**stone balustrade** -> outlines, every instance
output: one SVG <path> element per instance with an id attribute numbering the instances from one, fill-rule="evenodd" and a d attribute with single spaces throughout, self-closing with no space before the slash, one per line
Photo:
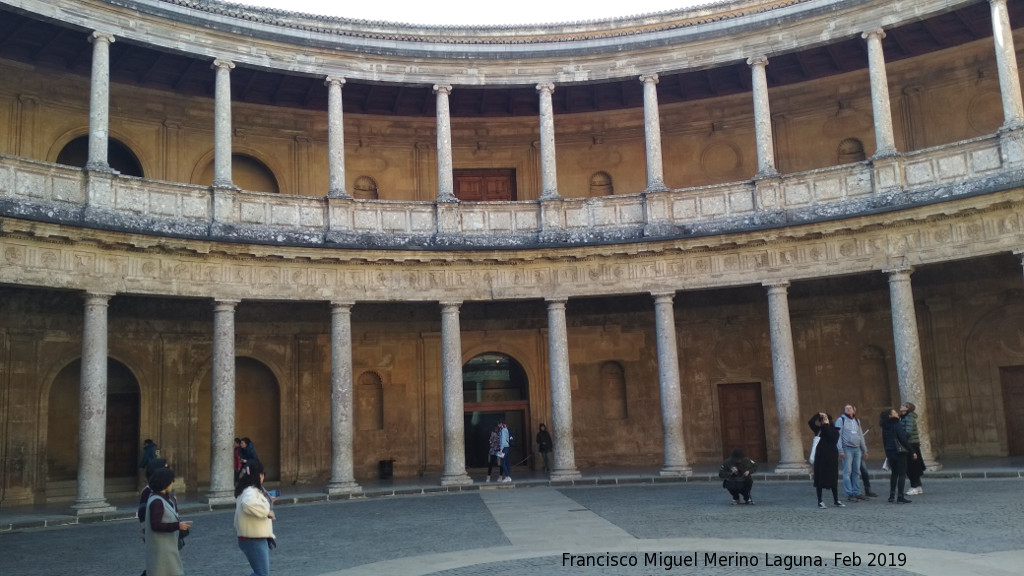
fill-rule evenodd
<path id="1" fill-rule="evenodd" d="M 1019 161 L 1002 148 L 1006 138 L 996 135 L 953 143 L 889 158 L 729 184 L 591 198 L 542 201 L 442 203 L 289 196 L 148 180 L 0 155 L 0 215 L 62 224 L 161 236 L 265 244 L 357 246 L 365 248 L 524 248 L 547 245 L 575 246 L 731 233 L 824 220 L 839 219 L 1011 188 L 1024 182 Z"/>

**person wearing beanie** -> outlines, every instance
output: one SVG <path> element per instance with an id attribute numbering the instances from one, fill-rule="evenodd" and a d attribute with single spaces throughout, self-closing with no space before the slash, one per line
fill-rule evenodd
<path id="1" fill-rule="evenodd" d="M 174 472 L 169 468 L 157 468 L 150 477 L 148 485 L 152 492 L 147 502 L 145 528 L 146 552 L 146 576 L 183 576 L 184 572 L 178 547 L 179 531 L 188 531 L 193 522 L 180 521 L 176 506 L 169 495 L 175 478 Z"/>

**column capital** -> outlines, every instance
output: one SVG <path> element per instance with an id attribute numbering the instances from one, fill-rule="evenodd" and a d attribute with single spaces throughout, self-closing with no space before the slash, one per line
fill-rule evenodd
<path id="1" fill-rule="evenodd" d="M 333 299 L 330 303 L 332 310 L 351 309 L 355 305 L 355 301 L 335 301 Z"/>
<path id="2" fill-rule="evenodd" d="M 545 302 L 549 308 L 553 306 L 560 306 L 564 307 L 568 301 L 568 297 L 552 297 L 550 298 L 545 298 Z"/>
<path id="3" fill-rule="evenodd" d="M 235 68 L 235 64 L 230 60 L 217 58 L 211 63 L 211 68 L 220 69 L 230 70 Z"/>
<path id="4" fill-rule="evenodd" d="M 111 292 L 90 291 L 86 291 L 83 296 L 86 301 L 92 303 L 101 303 L 106 305 L 109 300 L 116 294 Z"/>
<path id="5" fill-rule="evenodd" d="M 448 84 L 435 84 L 432 89 L 435 94 L 441 94 L 450 95 L 453 89 L 452 85 Z"/>
<path id="6" fill-rule="evenodd" d="M 108 44 L 111 44 L 115 42 L 115 37 L 110 33 L 98 31 L 94 31 L 88 36 L 88 40 L 91 44 L 97 41 L 104 41 Z"/>
<path id="7" fill-rule="evenodd" d="M 757 66 L 764 67 L 769 63 L 768 58 L 764 55 L 758 55 L 747 58 L 747 62 L 748 66 L 754 67 Z"/>
<path id="8" fill-rule="evenodd" d="M 449 308 L 459 309 L 464 301 L 458 300 L 454 300 L 450 301 L 446 300 L 447 301 L 439 301 L 440 306 L 444 309 L 451 309 Z"/>
<path id="9" fill-rule="evenodd" d="M 901 275 L 909 276 L 913 273 L 914 269 L 911 265 L 904 263 L 900 263 L 887 268 L 882 269 L 882 272 L 891 277 L 890 279 L 894 276 L 903 276 Z"/>
<path id="10" fill-rule="evenodd" d="M 762 282 L 762 286 L 767 287 L 770 294 L 773 291 L 786 291 L 791 284 L 789 280 L 770 280 L 768 281 Z"/>
<path id="11" fill-rule="evenodd" d="M 640 74 L 639 79 L 642 83 L 646 84 L 650 83 L 655 84 L 659 84 L 659 77 L 657 73 L 651 73 L 647 74 Z"/>
<path id="12" fill-rule="evenodd" d="M 242 301 L 239 299 L 214 299 L 214 306 L 215 310 L 232 310 Z"/>
<path id="13" fill-rule="evenodd" d="M 549 83 L 540 83 L 536 85 L 536 90 L 542 93 L 546 93 L 550 94 L 554 92 L 556 86 L 552 83 L 548 82 Z"/>
<path id="14" fill-rule="evenodd" d="M 333 85 L 344 86 L 346 82 L 345 78 L 336 76 L 327 75 L 324 82 L 325 86 L 329 86 Z"/>
<path id="15" fill-rule="evenodd" d="M 651 292 L 651 294 L 656 303 L 661 302 L 673 302 L 676 293 L 674 290 L 669 292 Z"/>
<path id="16" fill-rule="evenodd" d="M 1005 6 L 1007 2 L 1007 0 L 989 0 L 990 5 L 1001 5 Z"/>
<path id="17" fill-rule="evenodd" d="M 873 37 L 876 37 L 880 40 L 886 38 L 886 33 L 881 27 L 864 31 L 861 36 L 863 39 L 867 40 Z"/>

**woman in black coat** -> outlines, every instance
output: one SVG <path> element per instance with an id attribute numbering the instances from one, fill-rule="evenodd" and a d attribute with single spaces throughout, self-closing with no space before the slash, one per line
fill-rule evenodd
<path id="1" fill-rule="evenodd" d="M 839 431 L 833 426 L 831 417 L 826 412 L 820 412 L 811 418 L 808 424 L 816 436 L 820 436 L 815 452 L 813 465 L 814 479 L 819 508 L 827 508 L 822 499 L 822 490 L 826 488 L 831 490 L 835 507 L 846 507 L 839 499 L 837 489 L 839 477 L 838 467 L 839 461 L 837 445 Z"/>
<path id="2" fill-rule="evenodd" d="M 908 456 L 912 460 L 917 460 L 917 454 L 914 453 L 905 431 L 898 412 L 894 407 L 880 413 L 880 425 L 882 429 L 883 445 L 890 470 L 890 489 L 889 502 L 908 503 L 912 502 L 905 497 L 905 485 L 907 476 Z"/>

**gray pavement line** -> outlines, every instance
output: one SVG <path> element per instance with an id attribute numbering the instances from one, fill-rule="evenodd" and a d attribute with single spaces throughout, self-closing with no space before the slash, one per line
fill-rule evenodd
<path id="1" fill-rule="evenodd" d="M 924 576 L 1020 576 L 1019 566 L 1024 564 L 1024 549 L 994 553 L 977 554 L 921 548 L 827 541 L 701 538 L 634 539 L 615 545 L 609 542 L 603 544 L 554 546 L 542 547 L 507 546 L 467 550 L 411 557 L 378 562 L 338 571 L 324 573 L 319 576 L 423 576 L 442 571 L 500 562 L 547 557 L 559 558 L 564 553 L 597 555 L 606 553 L 629 554 L 657 553 L 674 554 L 697 551 L 729 554 L 758 555 L 761 562 L 765 562 L 764 555 L 781 556 L 820 555 L 832 567 L 835 553 L 845 554 L 852 561 L 855 554 L 861 561 L 861 569 L 865 567 L 871 554 L 907 554 L 907 565 L 895 568 Z M 835 565 L 831 570 L 845 568 Z"/>
<path id="2" fill-rule="evenodd" d="M 573 542 L 588 543 L 596 541 L 616 542 L 634 538 L 630 534 L 554 488 L 544 487 L 523 491 L 488 491 L 480 493 L 480 497 L 511 544 L 517 546 L 543 546 L 552 542 L 563 542 L 566 546 Z"/>

